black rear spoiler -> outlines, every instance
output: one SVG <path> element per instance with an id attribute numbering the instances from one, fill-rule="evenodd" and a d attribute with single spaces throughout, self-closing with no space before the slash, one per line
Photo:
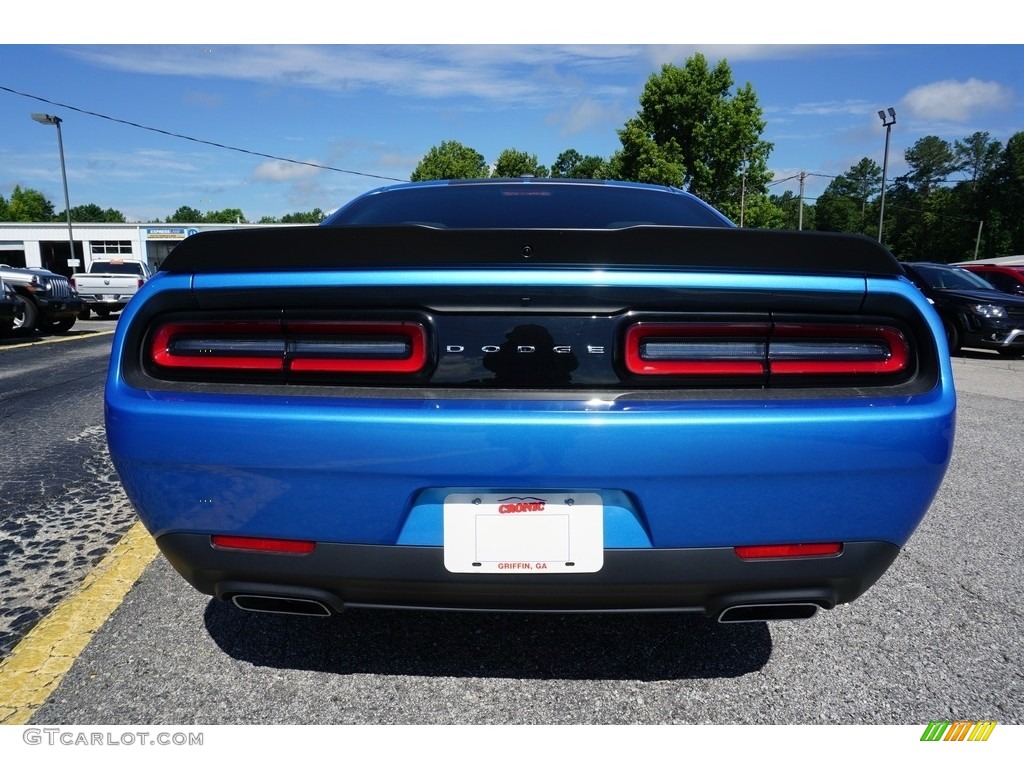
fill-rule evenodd
<path id="1" fill-rule="evenodd" d="M 792 273 L 826 275 L 893 276 L 904 274 L 899 262 L 880 244 L 864 236 L 777 230 L 652 226 L 594 230 L 522 229 L 447 229 L 416 225 L 366 227 L 273 227 L 210 231 L 190 236 L 171 251 L 159 269 L 172 273 L 202 273 L 366 269 L 427 268 L 435 269 L 524 267 L 537 268 L 564 266 L 598 268 L 642 267 Z"/>

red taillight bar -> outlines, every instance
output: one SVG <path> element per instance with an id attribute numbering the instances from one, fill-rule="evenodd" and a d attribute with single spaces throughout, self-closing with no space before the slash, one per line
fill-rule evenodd
<path id="1" fill-rule="evenodd" d="M 625 365 L 630 373 L 645 375 L 717 375 L 760 376 L 765 374 L 766 340 L 770 327 L 768 323 L 710 323 L 700 324 L 638 323 L 627 328 L 625 339 Z"/>
<path id="2" fill-rule="evenodd" d="M 842 552 L 842 543 L 826 543 L 793 544 L 771 545 L 739 546 L 734 547 L 735 554 L 742 559 L 767 559 L 835 556 Z"/>
<path id="3" fill-rule="evenodd" d="M 427 357 L 425 328 L 417 323 L 396 322 L 364 323 L 311 322 L 288 325 L 288 331 L 298 336 L 310 335 L 314 337 L 340 336 L 355 347 L 348 356 L 332 355 L 331 344 L 295 342 L 290 357 L 290 370 L 304 372 L 335 372 L 408 374 L 418 372 L 424 367 Z M 403 339 L 405 346 L 399 353 L 392 340 L 390 346 L 395 351 L 388 353 L 388 339 Z"/>
<path id="4" fill-rule="evenodd" d="M 364 323 L 351 321 L 281 323 L 276 321 L 183 322 L 168 322 L 158 327 L 150 343 L 150 359 L 158 366 L 176 369 L 275 371 L 290 371 L 306 373 L 364 373 L 411 374 L 421 371 L 427 362 L 426 329 L 420 323 L 401 321 Z"/>
<path id="5" fill-rule="evenodd" d="M 233 549 L 282 554 L 308 554 L 315 549 L 316 543 L 312 541 L 281 539 L 262 537 L 247 537 L 227 535 L 211 535 L 211 544 L 218 548 Z"/>
<path id="6" fill-rule="evenodd" d="M 861 324 L 857 325 L 802 323 L 653 323 L 641 322 L 626 328 L 624 364 L 630 373 L 639 375 L 785 377 L 804 375 L 896 375 L 908 370 L 911 361 L 909 343 L 901 331 L 890 326 Z"/>
<path id="7" fill-rule="evenodd" d="M 153 337 L 150 347 L 151 360 L 158 365 L 170 368 L 234 369 L 253 370 L 283 370 L 283 343 L 278 351 L 272 348 L 267 349 L 265 354 L 245 354 L 240 351 L 250 343 L 264 341 L 281 335 L 282 327 L 279 322 L 267 321 L 252 322 L 198 323 L 168 323 L 159 327 Z M 172 349 L 175 341 L 189 342 L 189 352 Z"/>
<path id="8" fill-rule="evenodd" d="M 778 324 L 774 328 L 772 342 L 769 349 L 769 364 L 772 374 L 837 374 L 844 375 L 897 373 L 906 369 L 909 361 L 909 345 L 901 331 L 885 326 L 863 326 Z"/>

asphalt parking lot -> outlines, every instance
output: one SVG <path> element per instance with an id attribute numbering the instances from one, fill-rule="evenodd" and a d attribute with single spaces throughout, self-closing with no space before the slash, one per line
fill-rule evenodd
<path id="1" fill-rule="evenodd" d="M 95 614 L 100 618 L 42 700 L 28 710 L 30 724 L 462 724 L 924 724 L 939 718 L 1024 723 L 1024 578 L 1019 567 L 1024 551 L 1020 513 L 1024 481 L 1018 470 L 1022 432 L 1019 415 L 1024 396 L 1024 362 L 972 351 L 952 361 L 960 395 L 956 446 L 950 470 L 929 514 L 888 574 L 862 598 L 803 623 L 720 625 L 688 615 L 573 616 L 354 611 L 330 620 L 247 614 L 193 591 L 153 551 L 146 537 L 116 555 L 121 562 L 135 558 L 141 578 Z M 112 496 L 80 510 L 90 521 L 124 502 Z M 92 441 L 94 467 L 104 461 L 102 433 L 82 424 Z M 92 330 L 111 330 L 111 321 L 90 321 L 74 328 L 95 340 Z M 46 650 L 37 648 L 35 679 L 52 669 Z M 68 348 L 78 340 L 70 338 L 34 350 Z"/>

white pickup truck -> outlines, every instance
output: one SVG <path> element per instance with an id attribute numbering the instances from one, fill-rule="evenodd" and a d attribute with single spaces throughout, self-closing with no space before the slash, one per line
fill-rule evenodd
<path id="1" fill-rule="evenodd" d="M 138 260 L 120 259 L 93 260 L 87 273 L 77 273 L 72 276 L 71 281 L 78 294 L 86 301 L 87 308 L 82 311 L 83 319 L 87 318 L 90 310 L 103 317 L 124 308 L 137 291 L 151 275 L 150 269 L 146 263 Z"/>

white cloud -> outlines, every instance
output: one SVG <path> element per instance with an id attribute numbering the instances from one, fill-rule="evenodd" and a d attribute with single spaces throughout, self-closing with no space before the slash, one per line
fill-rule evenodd
<path id="1" fill-rule="evenodd" d="M 965 121 L 976 116 L 978 112 L 1007 108 L 1013 97 L 1013 89 L 996 82 L 986 82 L 972 78 L 965 81 L 944 80 L 917 87 L 906 94 L 902 102 L 910 111 L 914 117 L 933 120 Z"/>
<path id="2" fill-rule="evenodd" d="M 798 104 L 791 110 L 791 114 L 802 115 L 827 116 L 838 115 L 857 115 L 872 114 L 872 105 L 863 100 L 846 100 L 842 101 L 812 102 Z"/>
<path id="3" fill-rule="evenodd" d="M 620 110 L 608 104 L 588 98 L 566 105 L 564 110 L 552 116 L 549 121 L 560 126 L 560 136 L 572 136 L 593 128 L 615 123 L 625 119 Z"/>
<path id="4" fill-rule="evenodd" d="M 161 46 L 120 45 L 116 46 L 71 46 L 64 52 L 97 66 L 115 70 L 162 76 L 182 76 L 255 82 L 272 87 L 300 87 L 323 92 L 355 95 L 366 91 L 432 99 L 461 98 L 487 103 L 555 103 L 589 86 L 579 75 L 596 66 L 603 72 L 625 69 L 646 55 L 642 46 L 467 45 L 333 45 L 231 45 L 206 48 L 179 45 Z M 187 97 L 210 104 L 213 95 L 193 90 Z M 618 94 L 619 88 L 614 88 L 600 96 Z"/>
<path id="5" fill-rule="evenodd" d="M 219 108 L 223 103 L 224 99 L 222 95 L 208 92 L 193 90 L 185 92 L 184 98 L 185 102 L 189 104 L 201 106 L 213 109 Z"/>
<path id="6" fill-rule="evenodd" d="M 294 182 L 311 178 L 321 172 L 320 168 L 279 160 L 272 160 L 261 163 L 253 171 L 253 180 L 275 182 Z M 315 162 L 309 159 L 310 163 Z"/>

